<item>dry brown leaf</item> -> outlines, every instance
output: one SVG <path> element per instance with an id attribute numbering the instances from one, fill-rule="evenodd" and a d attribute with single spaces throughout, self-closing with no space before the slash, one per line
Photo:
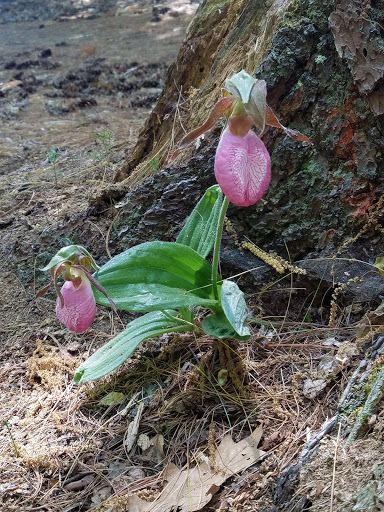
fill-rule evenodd
<path id="1" fill-rule="evenodd" d="M 144 408 L 144 403 L 140 402 L 138 406 L 136 414 L 134 419 L 129 425 L 126 433 L 125 440 L 125 447 L 128 454 L 133 446 L 137 438 L 139 426 Z"/>
<path id="2" fill-rule="evenodd" d="M 197 511 L 205 506 L 228 478 L 246 469 L 263 457 L 265 453 L 257 448 L 262 434 L 262 427 L 260 426 L 248 437 L 238 443 L 234 442 L 229 434 L 224 437 L 216 451 L 215 458 L 215 463 L 220 472 L 215 472 L 206 462 L 202 462 L 193 467 L 182 470 L 172 463 L 168 464 L 164 471 L 164 478 L 166 485 L 156 500 L 152 502 L 146 502 L 135 496 L 129 496 L 124 504 L 125 508 L 131 512 L 169 512 L 176 509 L 180 512 L 190 512 Z M 117 508 L 113 508 L 114 512 L 117 512 Z"/>
<path id="3" fill-rule="evenodd" d="M 146 434 L 140 434 L 137 441 L 137 446 L 140 447 L 146 460 L 149 460 L 157 464 L 161 463 L 165 458 L 164 449 L 164 438 L 161 434 L 157 434 L 150 439 Z"/>

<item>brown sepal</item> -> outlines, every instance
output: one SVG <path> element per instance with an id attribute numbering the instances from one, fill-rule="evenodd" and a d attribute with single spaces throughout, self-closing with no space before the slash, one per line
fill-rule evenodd
<path id="1" fill-rule="evenodd" d="M 77 268 L 83 271 L 86 276 L 93 285 L 99 291 L 107 298 L 111 305 L 112 310 L 117 314 L 117 310 L 115 304 L 112 299 L 109 298 L 106 291 L 105 290 L 102 286 L 92 275 L 86 268 L 81 265 L 73 265 L 73 268 Z"/>
<path id="2" fill-rule="evenodd" d="M 271 108 L 267 104 L 266 113 L 266 124 L 282 129 L 284 132 L 295 140 L 304 141 L 312 145 L 313 143 L 303 134 L 295 130 L 290 129 L 283 126 L 277 118 L 275 114 Z"/>
<path id="3" fill-rule="evenodd" d="M 180 151 L 195 140 L 200 136 L 213 127 L 223 114 L 232 107 L 235 101 L 239 101 L 233 96 L 225 96 L 218 101 L 212 109 L 208 118 L 203 125 L 188 133 L 182 140 L 177 150 L 173 154 L 171 158 L 173 160 L 177 157 Z"/>

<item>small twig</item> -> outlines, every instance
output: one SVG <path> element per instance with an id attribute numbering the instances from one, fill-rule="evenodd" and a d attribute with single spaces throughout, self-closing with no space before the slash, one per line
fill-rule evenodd
<path id="1" fill-rule="evenodd" d="M 333 465 L 332 480 L 331 490 L 330 505 L 330 512 L 333 512 L 333 501 L 334 497 L 335 479 L 336 470 L 337 452 L 339 444 L 341 428 L 341 422 L 339 422 L 338 435 L 337 434 L 336 444 L 335 448 Z"/>
<path id="2" fill-rule="evenodd" d="M 10 209 L 6 211 L 0 211 L 0 218 L 2 217 L 10 214 L 19 208 L 25 201 L 24 199 L 20 201 L 20 202 Z"/>
<path id="3" fill-rule="evenodd" d="M 339 347 L 335 347 L 317 344 L 310 343 L 306 344 L 294 343 L 268 343 L 268 342 L 263 345 L 256 342 L 256 346 L 257 346 L 263 350 L 268 350 L 274 348 L 286 347 L 290 348 L 311 349 L 332 350 L 336 351 L 339 350 Z"/>
<path id="4" fill-rule="evenodd" d="M 361 16 L 361 19 L 363 19 L 372 23 L 373 23 L 377 24 L 384 32 L 384 27 L 378 22 L 376 21 L 363 16 Z"/>
<path id="5" fill-rule="evenodd" d="M 15 451 L 17 457 L 20 457 L 20 453 L 18 449 L 15 441 L 12 434 L 10 429 L 6 420 L 4 420 L 4 423 L 9 434 Z"/>
<path id="6" fill-rule="evenodd" d="M 359 366 L 353 373 L 346 387 L 343 392 L 338 404 L 339 411 L 341 407 L 346 400 L 351 390 L 354 385 L 357 378 L 362 371 L 366 369 L 367 365 L 367 360 L 364 359 L 364 360 L 360 362 Z"/>
<path id="7" fill-rule="evenodd" d="M 168 155 L 166 156 L 169 156 L 170 150 L 174 148 L 175 144 L 175 132 L 176 116 L 178 116 L 180 125 L 185 133 L 186 133 L 186 131 L 182 123 L 180 114 L 179 110 L 182 96 L 182 86 L 181 86 L 178 92 L 179 92 L 177 103 L 174 116 L 173 119 L 171 135 L 171 142 L 170 146 L 168 150 Z M 177 85 L 175 82 L 176 87 L 177 89 Z"/>
<path id="8" fill-rule="evenodd" d="M 96 228 L 99 232 L 104 239 L 104 234 L 100 227 L 95 224 L 95 223 L 90 220 L 85 221 L 87 222 Z"/>

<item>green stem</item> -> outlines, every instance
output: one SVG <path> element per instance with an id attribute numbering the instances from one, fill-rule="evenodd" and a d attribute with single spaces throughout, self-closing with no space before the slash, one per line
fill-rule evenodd
<path id="1" fill-rule="evenodd" d="M 165 316 L 174 322 L 175 322 L 179 323 L 181 327 L 189 328 L 188 330 L 196 331 L 200 330 L 198 326 L 192 322 L 190 322 L 184 319 L 172 316 L 164 310 L 160 310 L 164 315 Z"/>
<path id="2" fill-rule="evenodd" d="M 189 308 L 186 307 L 182 308 L 178 308 L 178 310 L 180 314 L 182 319 L 191 323 L 195 323 L 193 321 L 193 319 L 194 321 L 192 312 Z"/>
<path id="3" fill-rule="evenodd" d="M 215 241 L 213 254 L 212 271 L 212 284 L 215 300 L 219 300 L 218 287 L 217 289 L 218 276 L 219 254 L 222 235 L 224 221 L 229 203 L 228 197 L 224 196 L 219 218 Z"/>

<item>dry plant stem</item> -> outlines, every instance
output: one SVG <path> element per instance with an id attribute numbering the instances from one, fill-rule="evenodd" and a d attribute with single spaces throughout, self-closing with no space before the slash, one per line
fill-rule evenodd
<path id="1" fill-rule="evenodd" d="M 21 200 L 20 202 L 10 209 L 6 211 L 0 211 L 0 218 L 4 216 L 9 215 L 13 212 L 17 210 L 25 201 L 26 200 Z"/>
<path id="2" fill-rule="evenodd" d="M 201 358 L 201 361 L 199 367 L 198 365 L 199 377 L 199 387 L 201 392 L 202 398 L 203 399 L 204 399 L 206 392 L 205 388 L 206 384 L 206 369 L 209 358 L 210 359 L 211 355 L 209 352 Z"/>
<path id="3" fill-rule="evenodd" d="M 225 354 L 224 346 L 221 340 L 219 338 L 216 342 L 219 355 L 219 357 L 221 369 L 226 369 L 227 367 L 226 355 Z"/>
<path id="4" fill-rule="evenodd" d="M 347 286 L 352 283 L 360 281 L 362 279 L 358 276 L 357 276 L 353 278 L 344 283 L 340 283 L 337 285 L 339 286 L 334 289 L 331 300 L 331 306 L 329 322 L 329 327 L 333 327 L 335 326 L 337 310 L 337 298 L 340 293 L 346 290 Z"/>
<path id="5" fill-rule="evenodd" d="M 232 350 L 227 344 L 225 347 L 225 351 L 227 363 L 227 368 L 228 370 L 234 386 L 237 391 L 241 397 L 246 397 L 247 394 L 245 389 L 240 379 L 235 367 L 232 356 Z"/>
<path id="6" fill-rule="evenodd" d="M 217 289 L 218 273 L 219 255 L 223 226 L 229 202 L 228 198 L 224 196 L 224 200 L 221 208 L 220 215 L 218 222 L 214 247 L 212 267 L 212 283 L 215 300 L 219 300 L 218 290 Z"/>
<path id="7" fill-rule="evenodd" d="M 333 465 L 332 480 L 331 490 L 330 505 L 330 512 L 333 512 L 333 500 L 334 496 L 335 480 L 336 466 L 337 456 L 337 452 L 339 444 L 341 428 L 341 423 L 339 423 L 338 433 L 336 443 L 334 457 Z"/>
<path id="8" fill-rule="evenodd" d="M 6 420 L 4 420 L 4 423 L 9 434 L 15 451 L 17 457 L 21 456 L 20 455 L 19 451 L 16 444 L 10 429 Z"/>
<path id="9" fill-rule="evenodd" d="M 377 24 L 384 32 L 384 27 L 378 22 L 376 21 L 363 16 L 361 16 L 361 19 L 368 21 L 372 23 Z"/>

